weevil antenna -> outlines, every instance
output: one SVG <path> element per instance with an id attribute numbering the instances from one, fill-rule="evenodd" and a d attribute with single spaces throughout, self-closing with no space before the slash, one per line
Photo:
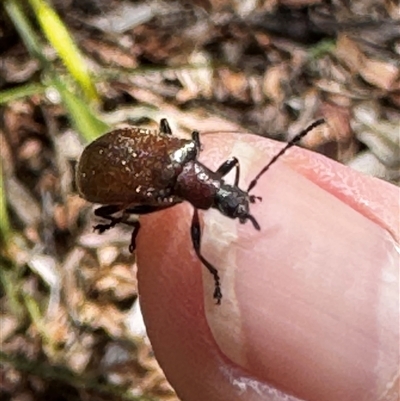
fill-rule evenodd
<path id="1" fill-rule="evenodd" d="M 270 167 L 273 164 L 289 149 L 296 144 L 311 131 L 318 126 L 326 122 L 324 119 L 320 119 L 314 122 L 301 132 L 298 134 L 281 149 L 270 161 L 257 175 L 250 183 L 247 192 L 250 192 L 256 185 L 259 179 Z"/>

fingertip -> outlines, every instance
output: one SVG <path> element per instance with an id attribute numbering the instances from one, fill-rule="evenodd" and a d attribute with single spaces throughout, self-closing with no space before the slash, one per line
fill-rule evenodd
<path id="1" fill-rule="evenodd" d="M 319 157 L 300 153 L 307 167 L 319 167 L 318 174 L 301 174 L 291 168 L 295 163 L 281 163 L 259 180 L 254 190 L 263 197 L 263 202 L 252 207 L 252 212 L 263 229 L 259 234 L 233 222 L 227 222 L 213 210 L 213 221 L 205 224 L 203 250 L 220 269 L 224 293 L 230 300 L 219 309 L 206 308 L 208 322 L 221 351 L 238 365 L 256 373 L 258 377 L 304 399 L 352 400 L 358 397 L 360 388 L 364 389 L 365 399 L 376 399 L 384 385 L 391 382 L 396 368 L 395 341 L 381 341 L 376 334 L 384 328 L 391 338 L 398 338 L 399 329 L 391 305 L 394 287 L 398 284 L 398 268 L 393 261 L 398 259 L 398 252 L 389 232 L 353 207 L 355 203 L 347 204 L 341 196 L 345 184 L 338 185 L 338 178 L 355 177 L 355 173 L 333 162 L 321 162 Z M 392 323 L 379 319 L 380 313 L 392 315 Z M 397 278 L 389 284 L 382 278 L 387 275 Z M 331 177 L 332 185 L 321 185 L 327 176 Z M 258 167 L 253 165 L 249 170 L 251 176 Z M 363 178 L 356 177 L 360 188 Z M 388 294 L 377 299 L 375 294 Z M 259 169 L 262 161 L 256 160 Z M 357 193 L 357 186 L 350 189 Z"/>
<path id="2" fill-rule="evenodd" d="M 387 238 L 381 229 L 337 196 L 343 186 L 326 184 L 326 176 L 333 182 L 347 173 L 332 162 L 324 162 L 310 153 L 294 150 L 258 181 L 254 191 L 264 199 L 252 207 L 251 212 L 260 223 L 261 231 L 256 231 L 251 224 L 241 225 L 213 210 L 204 213 L 202 253 L 220 270 L 223 294 L 222 305 L 216 306 L 212 296 L 214 285 L 212 278 L 196 257 L 190 238 L 191 206 L 185 203 L 165 211 L 145 217 L 138 241 L 139 286 L 147 328 L 157 357 L 174 387 L 189 400 L 197 400 L 200 394 L 208 394 L 201 399 L 222 400 L 232 391 L 231 380 L 221 373 L 221 366 L 232 368 L 232 364 L 277 387 L 305 399 L 350 400 L 357 398 L 359 388 L 364 388 L 366 393 L 375 394 L 377 356 L 384 357 L 387 366 L 394 366 L 392 341 L 385 341 L 384 347 L 377 339 L 377 333 L 381 330 L 375 310 L 376 299 L 374 295 L 382 293 L 384 272 L 376 265 L 385 263 L 389 247 Z M 253 177 L 280 145 L 251 137 L 239 138 L 229 141 L 211 137 L 204 141 L 207 151 L 202 157 L 210 168 L 215 168 L 231 154 L 239 156 L 242 164 L 241 188 Z M 391 309 L 380 300 L 383 316 L 391 315 Z M 384 328 L 389 334 L 397 331 L 387 321 Z M 245 393 L 245 400 L 256 399 Z M 233 394 L 231 400 L 242 399 Z M 260 399 L 269 399 L 264 394 Z"/>

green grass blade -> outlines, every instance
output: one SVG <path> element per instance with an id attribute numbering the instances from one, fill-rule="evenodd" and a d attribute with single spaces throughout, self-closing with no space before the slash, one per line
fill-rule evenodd
<path id="1" fill-rule="evenodd" d="M 46 58 L 42 55 L 41 51 L 40 42 L 37 34 L 32 28 L 30 23 L 26 16 L 22 6 L 18 0 L 5 0 L 3 4 L 5 9 L 13 23 L 18 32 L 23 40 L 25 45 L 30 53 L 35 57 L 39 59 L 42 64 L 47 62 Z"/>
<path id="2" fill-rule="evenodd" d="M 30 96 L 43 93 L 45 91 L 45 87 L 43 85 L 36 83 L 29 83 L 23 85 L 6 90 L 0 92 L 0 105 L 5 104 Z"/>
<path id="3" fill-rule="evenodd" d="M 98 118 L 95 115 L 90 108 L 90 106 L 80 98 L 71 92 L 60 80 L 56 80 L 55 85 L 61 96 L 63 102 L 68 111 L 72 122 L 77 131 L 80 132 L 87 142 L 90 142 L 108 130 L 109 126 Z"/>
<path id="4" fill-rule="evenodd" d="M 32 55 L 39 59 L 48 77 L 48 84 L 44 87 L 49 86 L 54 87 L 59 93 L 63 102 L 69 113 L 69 116 L 73 126 L 82 134 L 87 141 L 90 141 L 106 131 L 108 127 L 105 123 L 100 120 L 91 109 L 89 104 L 76 96 L 64 82 L 68 77 L 62 79 L 59 74 L 48 61 L 41 51 L 42 47 L 39 39 L 18 0 L 6 0 L 4 6 L 25 44 Z M 10 98 L 10 93 L 6 94 Z"/>
<path id="5" fill-rule="evenodd" d="M 2 160 L 0 166 L 0 236 L 1 241 L 6 244 L 10 236 L 11 231 L 10 230 L 10 226 L 7 209 L 7 202 L 5 194 L 4 181 Z M 0 144 L 1 147 L 1 141 Z"/>
<path id="6" fill-rule="evenodd" d="M 88 100 L 97 100 L 98 97 L 96 89 L 90 75 L 86 64 L 82 55 L 65 26 L 55 11 L 43 0 L 28 0 L 34 11 L 41 28 L 48 40 L 56 50 L 66 67 L 70 73 L 78 83 L 83 90 Z"/>

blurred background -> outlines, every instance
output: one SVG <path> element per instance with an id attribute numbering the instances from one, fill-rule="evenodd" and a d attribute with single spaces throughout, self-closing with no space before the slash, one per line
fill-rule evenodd
<path id="1" fill-rule="evenodd" d="M 174 132 L 184 136 L 192 131 L 241 131 L 287 141 L 315 119 L 323 116 L 329 122 L 324 129 L 315 129 L 301 144 L 360 171 L 399 185 L 400 161 L 400 7 L 398 1 L 346 0 L 199 0 L 195 1 L 71 0 L 1 0 L 0 5 L 0 307 L 0 398 L 5 401 L 62 400 L 95 400 L 178 401 L 154 358 L 137 303 L 136 263 L 128 250 L 130 230 L 120 227 L 100 235 L 93 233 L 93 206 L 78 197 L 74 182 L 74 166 L 85 144 L 121 124 L 154 125 L 163 117 L 168 118 Z"/>

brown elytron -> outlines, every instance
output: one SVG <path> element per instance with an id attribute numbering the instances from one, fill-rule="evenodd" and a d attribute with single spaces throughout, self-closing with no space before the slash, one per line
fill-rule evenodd
<path id="1" fill-rule="evenodd" d="M 115 130 L 104 135 L 87 146 L 82 154 L 77 167 L 76 180 L 79 194 L 88 201 L 105 205 L 95 210 L 95 214 L 111 222 L 106 224 L 99 224 L 93 227 L 101 233 L 120 223 L 130 224 L 134 227 L 129 249 L 132 253 L 136 246 L 135 242 L 140 226 L 139 221 L 132 222 L 128 220 L 130 214 L 142 215 L 164 209 L 184 201 L 190 202 L 195 207 L 191 225 L 191 236 L 194 249 L 198 257 L 214 277 L 215 284 L 214 299 L 220 304 L 222 296 L 219 274 L 217 269 L 201 255 L 201 234 L 198 209 L 216 208 L 224 215 L 233 219 L 239 219 L 240 223 L 251 221 L 256 230 L 260 230 L 260 226 L 250 212 L 250 204 L 262 198 L 248 194 L 256 185 L 259 179 L 280 156 L 318 125 L 324 123 L 323 118 L 316 121 L 286 144 L 270 161 L 251 182 L 246 192 L 239 188 L 240 167 L 238 159 L 234 157 L 227 160 L 214 172 L 197 160 L 200 147 L 199 132 L 193 131 L 191 140 L 180 139 L 173 136 L 169 125 L 166 119 L 161 119 L 159 131 L 134 127 Z M 237 169 L 233 185 L 227 184 L 222 178 L 234 168 Z"/>
<path id="2" fill-rule="evenodd" d="M 87 146 L 80 159 L 77 171 L 77 183 L 79 192 L 90 202 L 105 204 L 118 204 L 126 206 L 137 204 L 160 205 L 160 203 L 176 203 L 182 201 L 172 194 L 173 184 L 187 162 L 196 158 L 198 151 L 194 142 L 166 135 L 157 131 L 133 127 L 115 130 L 102 136 Z"/>

